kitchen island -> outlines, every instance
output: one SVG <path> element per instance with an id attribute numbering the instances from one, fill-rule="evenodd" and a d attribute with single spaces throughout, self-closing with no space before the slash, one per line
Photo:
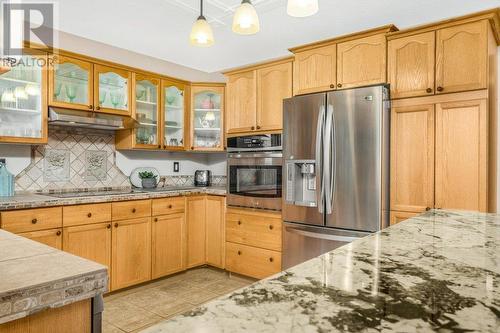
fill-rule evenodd
<path id="1" fill-rule="evenodd" d="M 301 264 L 281 273 L 206 304 L 193 311 L 146 329 L 143 333 L 178 332 L 351 332 L 421 332 L 434 331 L 463 332 L 467 331 L 498 332 L 500 328 L 500 215 L 456 211 L 432 210 Z"/>
<path id="2" fill-rule="evenodd" d="M 100 332 L 101 324 L 101 313 L 103 311 L 102 294 L 108 290 L 108 274 L 106 266 L 64 252 L 0 229 L 0 332 L 50 332 L 54 333 L 65 332 Z"/>

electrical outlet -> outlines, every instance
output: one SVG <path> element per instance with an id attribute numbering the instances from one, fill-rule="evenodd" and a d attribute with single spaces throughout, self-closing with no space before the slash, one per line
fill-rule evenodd
<path id="1" fill-rule="evenodd" d="M 175 173 L 179 172 L 180 168 L 179 166 L 179 162 L 174 162 L 173 165 L 173 172 L 177 172 Z"/>

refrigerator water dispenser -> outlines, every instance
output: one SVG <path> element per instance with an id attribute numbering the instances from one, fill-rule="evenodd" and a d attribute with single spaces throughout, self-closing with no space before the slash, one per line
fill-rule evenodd
<path id="1" fill-rule="evenodd" d="M 315 160 L 290 160 L 286 162 L 286 180 L 287 184 L 286 189 L 285 199 L 287 203 L 300 206 L 315 207 L 317 206 L 316 195 L 316 164 Z"/>

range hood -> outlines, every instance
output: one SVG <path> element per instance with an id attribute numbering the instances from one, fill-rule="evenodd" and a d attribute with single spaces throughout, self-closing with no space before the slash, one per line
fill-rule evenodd
<path id="1" fill-rule="evenodd" d="M 106 114 L 89 111 L 85 111 L 52 107 L 50 107 L 48 120 L 49 124 L 56 125 L 76 127 L 110 130 L 118 130 L 136 127 L 137 122 L 132 118 L 128 116 L 123 116 Z"/>

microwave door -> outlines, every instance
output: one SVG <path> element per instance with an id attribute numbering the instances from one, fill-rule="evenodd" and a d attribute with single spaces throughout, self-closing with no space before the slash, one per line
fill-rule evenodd
<path id="1" fill-rule="evenodd" d="M 322 93 L 285 99 L 283 105 L 283 117 L 284 121 L 283 140 L 283 215 L 284 221 L 315 225 L 324 225 L 324 216 L 323 155 L 326 98 L 326 94 Z"/>

